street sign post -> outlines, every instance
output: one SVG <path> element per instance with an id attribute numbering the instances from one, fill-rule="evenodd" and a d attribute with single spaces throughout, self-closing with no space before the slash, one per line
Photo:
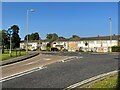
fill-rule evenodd
<path id="1" fill-rule="evenodd" d="M 11 30 L 8 30 L 8 34 L 12 35 L 13 34 L 13 30 L 9 29 Z"/>
<path id="2" fill-rule="evenodd" d="M 13 33 L 13 30 L 9 29 L 8 32 L 8 33 L 10 36 L 10 48 L 9 52 L 10 56 L 11 56 L 12 51 L 11 53 L 12 44 L 11 37 Z"/>

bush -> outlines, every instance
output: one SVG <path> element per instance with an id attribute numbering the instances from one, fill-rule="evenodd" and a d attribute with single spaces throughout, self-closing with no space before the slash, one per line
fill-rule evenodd
<path id="1" fill-rule="evenodd" d="M 120 52 L 120 46 L 112 46 L 112 52 Z"/>
<path id="2" fill-rule="evenodd" d="M 79 52 L 85 52 L 83 50 L 79 50 Z"/>
<path id="3" fill-rule="evenodd" d="M 51 51 L 59 51 L 58 48 L 51 48 Z"/>
<path id="4" fill-rule="evenodd" d="M 66 49 L 61 50 L 67 52 L 69 51 Z"/>

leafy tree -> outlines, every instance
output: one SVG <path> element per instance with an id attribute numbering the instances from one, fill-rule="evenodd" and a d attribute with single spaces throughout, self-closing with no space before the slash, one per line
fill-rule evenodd
<path id="1" fill-rule="evenodd" d="M 19 27 L 16 25 L 11 26 L 9 29 L 12 29 L 13 30 L 12 41 L 12 47 L 14 48 L 18 48 L 20 46 L 20 42 L 21 38 L 20 39 L 18 32 L 19 34 Z"/>
<path id="2" fill-rule="evenodd" d="M 51 34 L 47 34 L 46 39 L 49 39 L 54 40 L 58 39 L 58 35 L 55 33 Z"/>
<path id="3" fill-rule="evenodd" d="M 27 40 L 27 36 L 28 36 L 28 40 L 30 40 L 30 34 L 26 35 L 24 38 L 24 40 Z"/>
<path id="4" fill-rule="evenodd" d="M 0 31 L 1 38 L 3 50 L 5 48 L 9 48 L 9 40 L 8 42 L 9 38 L 7 34 L 7 31 L 5 30 L 1 30 L 3 31 Z"/>
<path id="5" fill-rule="evenodd" d="M 52 39 L 52 34 L 47 34 L 46 39 Z"/>
<path id="6" fill-rule="evenodd" d="M 66 39 L 64 37 L 60 36 L 59 39 Z"/>
<path id="7" fill-rule="evenodd" d="M 39 40 L 40 38 L 38 33 L 36 31 L 35 33 L 29 34 L 28 35 L 28 40 Z M 24 39 L 25 40 L 27 40 L 27 34 Z"/>
<path id="8" fill-rule="evenodd" d="M 39 35 L 36 31 L 36 33 L 32 33 L 30 36 L 30 40 L 39 40 Z"/>
<path id="9" fill-rule="evenodd" d="M 77 35 L 72 35 L 72 38 L 79 38 L 77 39 L 81 38 Z"/>

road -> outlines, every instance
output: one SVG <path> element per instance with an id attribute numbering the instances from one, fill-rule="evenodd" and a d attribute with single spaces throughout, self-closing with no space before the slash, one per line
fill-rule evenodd
<path id="1" fill-rule="evenodd" d="M 44 55 L 40 55 L 42 54 L 39 55 L 34 57 L 27 60 L 21 61 L 16 63 L 10 64 L 3 66 L 2 67 L 2 78 L 6 78 L 20 73 L 31 70 L 41 68 L 44 66 L 51 64 L 64 59 L 69 58 L 66 56 L 58 56 Z"/>
<path id="2" fill-rule="evenodd" d="M 81 81 L 92 77 L 97 75 L 112 71 L 118 69 L 118 62 L 117 55 L 113 54 L 100 54 L 92 53 L 94 54 L 87 53 L 89 54 L 73 53 L 58 53 L 52 54 L 54 53 L 48 53 L 51 55 L 57 56 L 55 55 L 61 55 L 63 58 L 64 54 L 66 56 L 77 56 L 76 58 L 70 59 L 67 60 L 63 62 L 59 62 L 49 65 L 47 65 L 47 68 L 36 71 L 13 79 L 2 82 L 3 88 L 65 88 L 71 85 Z M 44 54 L 46 54 L 45 52 Z"/>

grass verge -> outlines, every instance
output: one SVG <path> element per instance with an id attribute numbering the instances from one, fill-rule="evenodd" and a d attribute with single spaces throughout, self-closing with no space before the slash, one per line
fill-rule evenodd
<path id="1" fill-rule="evenodd" d="M 112 76 L 108 78 L 102 80 L 94 83 L 90 85 L 85 87 L 86 88 L 117 88 L 118 86 L 118 75 L 113 75 L 115 76 Z"/>
<path id="2" fill-rule="evenodd" d="M 21 56 L 27 54 L 25 51 L 21 51 L 21 54 L 17 53 L 17 55 L 16 56 L 16 52 L 12 52 L 12 56 L 9 55 L 9 53 L 5 53 L 0 55 L 1 60 L 5 60 L 16 57 Z"/>

